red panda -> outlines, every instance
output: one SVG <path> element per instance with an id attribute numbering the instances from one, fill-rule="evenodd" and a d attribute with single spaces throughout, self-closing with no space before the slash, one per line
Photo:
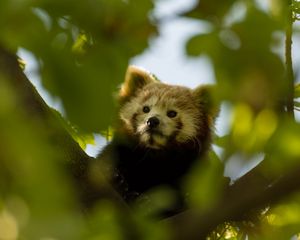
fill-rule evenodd
<path id="1" fill-rule="evenodd" d="M 210 86 L 204 85 L 193 90 L 186 87 L 170 85 L 162 83 L 153 75 L 143 70 L 130 65 L 126 74 L 125 81 L 119 92 L 119 116 L 113 139 L 97 158 L 100 161 L 110 162 L 114 165 L 112 183 L 127 202 L 130 203 L 146 192 L 158 186 L 163 185 L 167 186 L 180 193 L 180 182 L 197 160 L 205 156 L 211 146 L 211 138 L 214 120 L 216 114 L 211 102 L 210 91 Z"/>

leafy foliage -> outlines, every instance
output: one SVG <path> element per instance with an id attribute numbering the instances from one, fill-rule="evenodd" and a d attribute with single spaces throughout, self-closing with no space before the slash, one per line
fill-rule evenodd
<path id="1" fill-rule="evenodd" d="M 133 216 L 124 213 L 114 201 L 102 198 L 87 216 L 81 212 L 75 192 L 76 186 L 66 170 L 79 156 L 79 152 L 69 153 L 70 141 L 61 146 L 58 139 L 65 138 L 64 134 L 53 133 L 54 126 L 63 125 L 67 131 L 83 148 L 93 141 L 92 133 L 108 130 L 107 138 L 111 137 L 112 131 L 109 127 L 113 122 L 115 112 L 114 93 L 123 80 L 125 71 L 131 58 L 147 49 L 149 39 L 157 35 L 157 24 L 151 14 L 155 4 L 150 0 L 93 0 L 83 1 L 38 0 L 0 0 L 0 48 L 16 53 L 20 48 L 25 48 L 34 55 L 38 63 L 38 73 L 46 90 L 61 100 L 66 113 L 66 120 L 57 112 L 51 111 L 50 118 L 29 99 L 30 89 L 18 82 L 19 75 L 10 60 L 4 61 L 0 53 L 0 239 L 171 239 L 176 229 L 147 217 L 148 212 L 155 213 L 164 205 L 172 204 L 172 194 L 164 189 L 159 189 L 151 194 L 153 202 L 142 203 L 132 210 Z M 296 85 L 292 93 L 286 78 L 286 67 L 282 40 L 288 23 L 299 19 L 299 1 L 271 1 L 267 8 L 253 0 L 199 1 L 193 8 L 181 16 L 207 22 L 211 26 L 208 32 L 195 35 L 186 43 L 186 52 L 191 57 L 207 56 L 213 64 L 216 81 L 216 98 L 231 106 L 231 124 L 227 135 L 217 137 L 215 142 L 222 150 L 222 154 L 211 153 L 210 160 L 199 163 L 186 178 L 181 188 L 188 189 L 190 207 L 201 213 L 210 213 L 225 196 L 231 196 L 222 176 L 225 164 L 238 156 L 240 164 L 247 165 L 258 154 L 264 156 L 263 165 L 257 169 L 261 179 L 271 179 L 265 194 L 268 199 L 264 202 L 251 181 L 248 189 L 242 189 L 244 194 L 236 194 L 231 203 L 219 209 L 220 215 L 209 216 L 205 221 L 218 226 L 208 235 L 206 239 L 290 239 L 299 235 L 300 215 L 299 190 L 297 174 L 300 156 L 300 126 L 287 111 L 286 103 L 292 99 L 296 111 L 300 109 L 300 85 Z M 235 211 L 231 207 L 242 208 L 245 199 L 256 198 L 258 210 L 243 212 L 241 219 L 227 219 L 222 223 L 223 215 Z M 93 183 L 102 180 L 100 173 L 92 173 L 89 177 Z M 292 177 L 286 185 L 280 180 L 287 176 Z M 20 59 L 19 64 L 23 68 L 27 66 Z M 293 16 L 287 15 L 290 8 Z M 257 203 L 263 201 L 263 207 Z"/>
<path id="2" fill-rule="evenodd" d="M 152 6 L 151 1 L 109 1 L 80 1 L 75 4 L 71 1 L 45 1 L 36 2 L 30 1 L 24 1 L 15 8 L 15 2 L 2 0 L 0 13 L 1 17 L 2 43 L 12 49 L 25 48 L 33 52 L 40 63 L 40 72 L 44 86 L 54 95 L 60 97 L 69 119 L 81 126 L 83 130 L 96 131 L 103 130 L 113 120 L 108 117 L 103 117 L 101 113 L 105 112 L 107 116 L 113 116 L 114 103 L 111 95 L 122 81 L 129 59 L 143 50 L 147 45 L 148 38 L 155 34 L 155 28 L 146 17 Z"/>

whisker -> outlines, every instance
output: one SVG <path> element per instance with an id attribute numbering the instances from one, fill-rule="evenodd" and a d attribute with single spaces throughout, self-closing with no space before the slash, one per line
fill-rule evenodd
<path id="1" fill-rule="evenodd" d="M 192 141 L 195 148 L 196 147 L 199 149 L 198 152 L 202 151 L 201 150 L 201 143 L 197 137 L 190 137 L 190 141 Z"/>

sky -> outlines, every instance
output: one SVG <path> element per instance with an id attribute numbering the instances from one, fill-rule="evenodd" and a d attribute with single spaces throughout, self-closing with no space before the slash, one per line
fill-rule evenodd
<path id="1" fill-rule="evenodd" d="M 192 58 L 187 56 L 185 52 L 185 44 L 189 38 L 197 34 L 197 33 L 206 32 L 209 30 L 209 26 L 203 22 L 198 21 L 185 18 L 173 17 L 179 12 L 192 7 L 197 2 L 193 0 L 162 0 L 157 2 L 156 9 L 153 15 L 159 19 L 164 19 L 159 27 L 160 36 L 156 40 L 151 41 L 150 46 L 144 53 L 132 59 L 131 64 L 140 65 L 154 73 L 162 81 L 172 84 L 180 84 L 192 88 L 196 87 L 200 84 L 207 83 L 214 83 L 214 76 L 209 59 L 205 57 Z"/>

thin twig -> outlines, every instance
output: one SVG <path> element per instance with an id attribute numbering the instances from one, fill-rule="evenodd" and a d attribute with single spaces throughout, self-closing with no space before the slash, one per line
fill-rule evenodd
<path id="1" fill-rule="evenodd" d="M 287 111 L 290 116 L 294 119 L 294 90 L 294 75 L 292 63 L 292 31 L 294 18 L 293 17 L 292 4 L 292 0 L 288 0 L 288 10 L 286 28 L 285 52 L 286 64 L 286 78 L 288 89 L 286 107 L 287 105 Z"/>

